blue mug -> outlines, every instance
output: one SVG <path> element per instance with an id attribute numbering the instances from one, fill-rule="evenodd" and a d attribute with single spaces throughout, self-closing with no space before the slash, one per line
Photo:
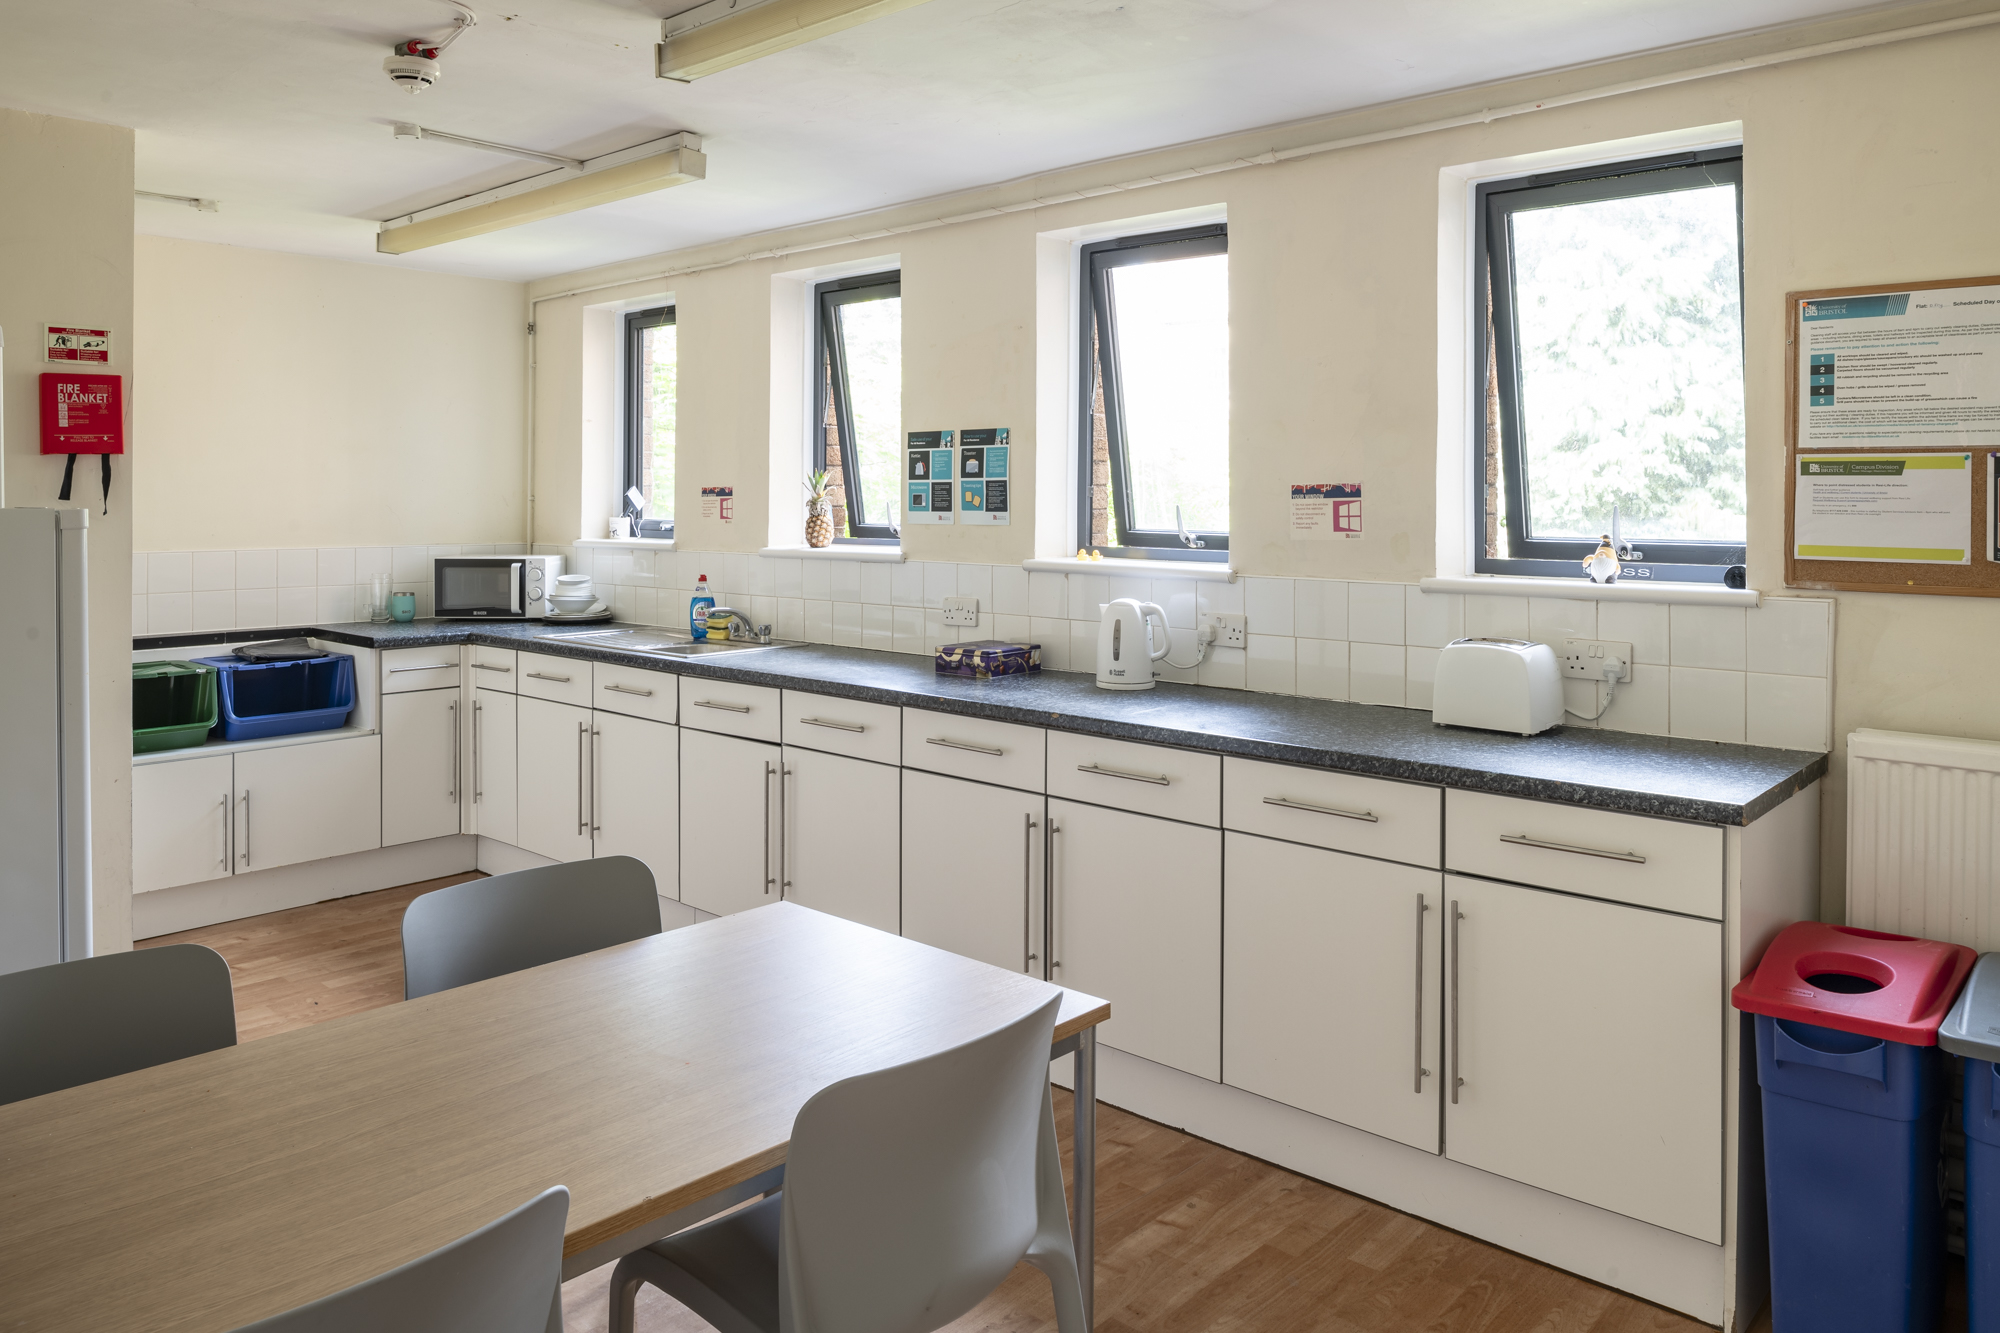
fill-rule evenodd
<path id="1" fill-rule="evenodd" d="M 397 622 L 411 622 L 415 617 L 415 594 L 408 592 L 395 592 L 390 595 L 388 603 L 391 618 Z"/>

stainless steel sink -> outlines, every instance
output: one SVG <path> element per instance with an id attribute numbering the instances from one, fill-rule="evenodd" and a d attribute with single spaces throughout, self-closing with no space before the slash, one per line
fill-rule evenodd
<path id="1" fill-rule="evenodd" d="M 773 640 L 767 642 L 733 639 L 727 641 L 695 640 L 685 631 L 655 628 L 615 628 L 599 630 L 543 633 L 537 639 L 587 644 L 622 651 L 679 659 L 759 651 L 798 645 L 797 641 Z"/>

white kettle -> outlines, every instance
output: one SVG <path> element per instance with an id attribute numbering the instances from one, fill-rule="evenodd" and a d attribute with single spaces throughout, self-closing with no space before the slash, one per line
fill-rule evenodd
<path id="1" fill-rule="evenodd" d="M 1160 605 L 1124 598 L 1103 604 L 1096 658 L 1098 687 L 1117 690 L 1148 690 L 1155 684 L 1153 662 L 1166 658 L 1171 646 L 1166 615 Z M 1152 633 L 1151 624 L 1157 622 L 1157 634 Z"/>

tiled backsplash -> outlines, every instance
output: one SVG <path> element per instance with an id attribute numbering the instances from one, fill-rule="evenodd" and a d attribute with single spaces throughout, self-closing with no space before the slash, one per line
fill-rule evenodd
<path id="1" fill-rule="evenodd" d="M 1019 566 L 922 562 L 882 563 L 587 545 L 535 549 L 565 555 L 569 571 L 593 573 L 620 620 L 684 626 L 695 577 L 706 572 L 711 594 L 789 639 L 926 655 L 939 643 L 987 637 L 1039 641 L 1048 669 L 1093 672 L 1100 603 L 1121 596 L 1156 602 L 1167 611 L 1175 661 L 1193 661 L 1200 614 L 1246 614 L 1248 648 L 1211 647 L 1199 670 L 1165 667 L 1161 678 L 1212 686 L 1427 709 L 1439 650 L 1453 639 L 1471 634 L 1529 638 L 1558 646 L 1569 636 L 1631 641 L 1635 665 L 1599 724 L 1570 716 L 1569 725 L 1816 750 L 1829 747 L 1833 602 L 1820 599 L 1769 597 L 1756 609 L 1421 592 L 1415 585 L 1249 577 L 1230 583 L 1023 571 Z M 150 554 L 134 556 L 134 632 L 152 633 L 338 621 L 364 616 L 368 575 L 387 569 L 399 590 L 418 593 L 418 615 L 429 615 L 429 558 L 435 554 L 521 554 L 518 544 Z M 942 600 L 949 595 L 977 598 L 981 623 L 973 629 L 943 625 Z M 1598 711 L 1603 685 L 1573 680 L 1565 684 L 1568 705 L 1585 715 Z"/>

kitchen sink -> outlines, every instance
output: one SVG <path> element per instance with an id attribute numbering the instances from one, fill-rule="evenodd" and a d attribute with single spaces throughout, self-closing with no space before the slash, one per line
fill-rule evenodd
<path id="1" fill-rule="evenodd" d="M 706 640 L 696 641 L 685 631 L 651 628 L 621 628 L 589 631 L 557 632 L 536 635 L 538 639 L 585 644 L 623 651 L 680 659 L 760 651 L 797 645 L 797 641 L 773 640 L 766 642 L 732 639 L 725 641 Z"/>

